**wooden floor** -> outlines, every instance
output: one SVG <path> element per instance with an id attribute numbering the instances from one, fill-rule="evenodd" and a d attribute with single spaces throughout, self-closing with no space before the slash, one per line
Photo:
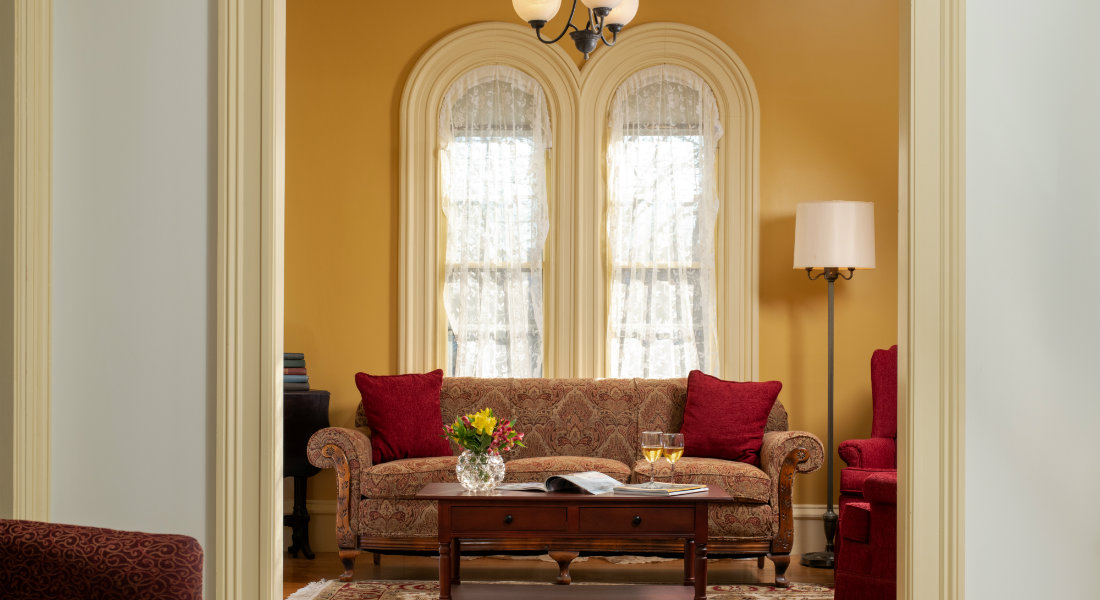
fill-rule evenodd
<path id="1" fill-rule="evenodd" d="M 574 563 L 570 570 L 574 582 L 641 583 L 682 583 L 683 567 L 680 560 L 630 565 L 612 564 L 600 558 L 592 558 L 586 561 Z M 553 583 L 559 569 L 555 563 L 533 560 L 517 560 L 485 557 L 474 560 L 464 560 L 462 566 L 463 581 L 524 581 Z M 375 580 L 436 580 L 438 576 L 438 561 L 437 557 L 382 556 L 380 565 L 374 565 L 370 553 L 362 553 L 356 563 L 356 579 Z M 313 581 L 337 578 L 342 571 L 337 553 L 318 553 L 314 560 L 284 556 L 284 598 Z M 708 584 L 754 583 L 774 581 L 773 564 L 766 560 L 764 569 L 758 569 L 756 560 L 721 559 L 708 565 Z M 833 570 L 803 568 L 793 556 L 787 574 L 789 581 L 833 585 Z"/>

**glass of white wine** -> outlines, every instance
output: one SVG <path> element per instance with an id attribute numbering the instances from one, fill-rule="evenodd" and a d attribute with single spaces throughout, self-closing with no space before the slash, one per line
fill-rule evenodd
<path id="1" fill-rule="evenodd" d="M 682 457 L 684 450 L 684 436 L 680 433 L 666 433 L 662 435 L 662 448 L 664 457 L 670 462 L 672 471 L 671 478 L 671 482 L 675 484 L 675 463 Z"/>
<path id="2" fill-rule="evenodd" d="M 662 432 L 645 431 L 641 433 L 640 441 L 644 458 L 651 466 L 649 483 L 652 485 L 654 481 L 654 472 L 655 468 L 653 464 L 662 454 L 663 450 L 662 443 Z"/>

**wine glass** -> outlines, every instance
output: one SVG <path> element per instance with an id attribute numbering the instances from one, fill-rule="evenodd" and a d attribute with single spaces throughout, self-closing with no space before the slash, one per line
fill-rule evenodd
<path id="1" fill-rule="evenodd" d="M 664 456 L 670 463 L 672 471 L 671 482 L 675 484 L 675 463 L 683 455 L 684 449 L 684 436 L 680 433 L 666 433 L 662 435 L 662 448 Z"/>
<path id="2" fill-rule="evenodd" d="M 640 441 L 644 458 L 651 466 L 649 483 L 652 487 L 654 480 L 654 472 L 655 468 L 653 464 L 662 454 L 662 432 L 647 431 L 641 433 Z"/>

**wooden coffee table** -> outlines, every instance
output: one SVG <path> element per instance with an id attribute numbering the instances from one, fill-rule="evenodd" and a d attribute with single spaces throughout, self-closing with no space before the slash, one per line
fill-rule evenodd
<path id="1" fill-rule="evenodd" d="M 707 492 L 669 497 L 654 497 L 631 495 L 495 491 L 490 494 L 467 493 L 458 483 L 432 483 L 421 489 L 416 498 L 437 501 L 440 563 L 440 600 L 510 598 L 530 600 L 558 597 L 649 600 L 706 598 L 707 564 L 708 503 L 731 499 L 722 489 L 712 489 Z M 452 585 L 460 583 L 460 554 L 462 539 L 533 539 L 547 540 L 548 547 L 557 550 L 586 550 L 592 540 L 679 538 L 684 540 L 684 586 L 656 585 L 597 585 L 566 588 L 552 585 Z"/>

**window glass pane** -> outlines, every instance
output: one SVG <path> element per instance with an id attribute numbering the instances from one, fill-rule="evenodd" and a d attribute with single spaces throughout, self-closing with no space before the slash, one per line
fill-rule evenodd
<path id="1" fill-rule="evenodd" d="M 448 375 L 488 377 L 538 377 L 542 375 L 543 333 L 542 254 L 548 228 L 545 175 L 549 127 L 543 93 L 537 82 L 514 68 L 491 66 L 472 70 L 453 84 L 446 97 L 440 119 L 441 154 L 441 188 L 446 224 L 446 246 L 444 300 L 447 320 Z"/>
<path id="2" fill-rule="evenodd" d="M 608 149 L 608 247 L 611 265 L 608 349 L 611 377 L 683 377 L 694 368 L 713 373 L 718 371 L 714 250 L 717 203 L 715 176 L 716 149 L 721 129 L 714 97 L 703 79 L 685 68 L 664 65 L 637 72 L 619 88 L 612 103 L 610 142 Z"/>

